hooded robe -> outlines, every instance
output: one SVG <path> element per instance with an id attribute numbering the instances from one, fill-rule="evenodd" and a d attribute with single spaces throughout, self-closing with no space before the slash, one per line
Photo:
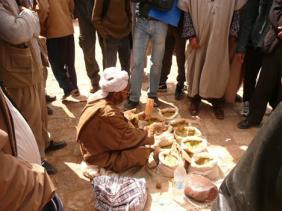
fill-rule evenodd
<path id="1" fill-rule="evenodd" d="M 191 16 L 196 35 L 199 42 L 200 48 L 196 49 L 192 48 L 189 44 L 186 52 L 187 56 L 187 80 L 189 85 L 188 94 L 191 97 L 198 95 L 204 98 L 220 98 L 224 96 L 229 77 L 230 68 L 229 57 L 229 48 L 228 44 L 230 31 L 230 27 L 234 11 L 239 10 L 244 4 L 246 0 L 188 0 L 188 9 Z"/>

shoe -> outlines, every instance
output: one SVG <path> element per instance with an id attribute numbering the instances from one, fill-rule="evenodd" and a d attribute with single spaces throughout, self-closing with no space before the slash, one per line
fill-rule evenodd
<path id="1" fill-rule="evenodd" d="M 43 160 L 41 164 L 45 169 L 46 171 L 49 175 L 52 175 L 57 173 L 57 171 L 55 167 L 45 160 Z"/>
<path id="2" fill-rule="evenodd" d="M 256 127 L 259 126 L 260 123 L 254 123 L 250 122 L 247 118 L 244 120 L 243 120 L 237 124 L 237 127 L 240 129 L 248 129 L 252 127 Z"/>
<path id="3" fill-rule="evenodd" d="M 50 103 L 56 100 L 56 96 L 54 96 L 52 97 L 47 94 L 45 94 L 45 98 L 47 103 Z"/>
<path id="4" fill-rule="evenodd" d="M 78 89 L 75 89 L 73 90 L 69 93 L 65 94 L 62 98 L 62 101 L 65 102 L 72 102 L 74 103 L 83 102 L 87 101 L 87 97 L 83 95 L 80 95 L 80 93 Z"/>
<path id="5" fill-rule="evenodd" d="M 236 94 L 235 101 L 235 102 L 239 103 L 243 102 L 243 99 L 240 95 Z"/>
<path id="6" fill-rule="evenodd" d="M 189 112 L 191 116 L 197 116 L 199 114 L 199 110 L 200 102 L 195 102 L 191 101 L 189 109 Z"/>
<path id="7" fill-rule="evenodd" d="M 139 102 L 135 102 L 135 101 L 128 100 L 128 102 L 124 104 L 124 110 L 130 110 L 136 108 L 139 104 Z"/>
<path id="8" fill-rule="evenodd" d="M 162 83 L 164 84 L 159 84 L 158 92 L 167 92 L 167 87 L 166 83 Z"/>
<path id="9" fill-rule="evenodd" d="M 180 100 L 183 99 L 184 95 L 184 93 L 183 86 L 176 85 L 175 94 L 175 98 L 176 100 Z"/>
<path id="10" fill-rule="evenodd" d="M 53 111 L 48 105 L 47 107 L 47 114 L 49 115 L 53 115 Z"/>
<path id="11" fill-rule="evenodd" d="M 64 100 L 65 99 L 69 97 L 69 96 L 73 97 L 77 97 L 80 96 L 80 93 L 78 89 L 73 89 L 73 90 L 64 94 L 62 99 Z"/>
<path id="12" fill-rule="evenodd" d="M 50 142 L 49 140 L 49 144 L 45 149 L 45 153 L 52 151 L 58 150 L 63 148 L 67 145 L 65 141 L 55 141 L 51 140 Z"/>
<path id="13" fill-rule="evenodd" d="M 246 101 L 244 103 L 243 101 L 242 109 L 240 113 L 241 115 L 247 117 L 249 113 L 249 103 L 250 102 Z"/>
<path id="14" fill-rule="evenodd" d="M 216 119 L 223 120 L 224 118 L 224 112 L 221 106 L 217 105 L 212 107 L 213 112 L 215 115 Z"/>
<path id="15" fill-rule="evenodd" d="M 89 92 L 93 94 L 94 93 L 99 90 L 99 88 L 93 87 L 92 87 Z"/>
<path id="16" fill-rule="evenodd" d="M 70 94 L 72 97 L 76 97 L 80 96 L 80 93 L 78 89 L 75 89 L 71 91 Z"/>

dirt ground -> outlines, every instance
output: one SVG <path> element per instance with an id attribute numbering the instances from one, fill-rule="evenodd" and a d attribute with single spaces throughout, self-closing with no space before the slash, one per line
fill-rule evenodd
<path id="1" fill-rule="evenodd" d="M 64 149 L 48 154 L 47 159 L 58 169 L 58 173 L 51 177 L 57 188 L 58 193 L 62 199 L 66 210 L 81 210 L 86 211 L 91 210 L 95 210 L 95 200 L 91 184 L 82 174 L 80 168 L 81 157 L 78 144 L 76 142 L 76 126 L 82 109 L 86 103 L 74 103 L 62 104 L 61 99 L 63 93 L 53 75 L 50 68 L 47 83 L 47 89 L 48 94 L 57 96 L 57 100 L 49 105 L 54 111 L 53 116 L 49 116 L 49 122 L 48 126 L 51 137 L 55 140 L 65 140 L 68 145 Z M 239 113 L 240 109 L 240 104 L 228 105 L 225 106 L 225 120 L 216 120 L 208 103 L 203 103 L 199 114 L 201 129 L 204 135 L 207 139 L 210 147 L 216 154 L 222 158 L 221 166 L 224 173 L 228 172 L 239 160 L 242 155 L 247 148 L 250 142 L 256 133 L 257 129 L 255 128 L 247 130 L 243 130 L 237 129 L 236 125 L 242 118 Z M 174 57 L 172 70 L 168 80 L 168 93 L 158 95 L 165 102 L 173 103 L 178 106 L 181 116 L 185 118 L 189 118 L 188 107 L 190 102 L 186 98 L 180 101 L 174 101 L 174 91 L 177 73 L 177 67 Z M 76 57 L 76 69 L 80 91 L 85 95 L 89 95 L 90 83 L 86 73 L 82 51 L 78 44 L 78 38 L 79 30 L 76 23 L 74 23 L 75 27 Z M 151 200 L 150 204 L 146 206 L 146 210 L 172 210 L 183 210 L 187 209 L 165 206 L 160 202 L 160 198 L 164 196 L 164 194 L 156 191 L 150 195 Z M 101 63 L 102 59 L 99 45 L 97 43 L 96 58 L 101 68 Z M 141 102 L 145 102 L 146 96 L 147 83 L 144 83 Z M 192 208 L 187 210 L 199 210 L 200 208 L 196 209 Z M 143 109 L 143 104 L 139 109 Z"/>

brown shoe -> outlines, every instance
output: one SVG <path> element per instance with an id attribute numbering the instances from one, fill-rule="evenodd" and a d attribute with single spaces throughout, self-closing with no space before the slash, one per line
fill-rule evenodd
<path id="1" fill-rule="evenodd" d="M 190 105 L 189 110 L 191 116 L 197 116 L 199 113 L 199 107 L 200 103 L 198 102 L 191 101 Z"/>
<path id="2" fill-rule="evenodd" d="M 221 106 L 217 105 L 218 106 L 213 106 L 212 108 L 215 115 L 216 119 L 223 120 L 224 118 L 224 112 Z"/>

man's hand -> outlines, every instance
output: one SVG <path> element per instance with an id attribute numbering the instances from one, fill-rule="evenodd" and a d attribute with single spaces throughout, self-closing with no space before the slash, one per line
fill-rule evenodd
<path id="1" fill-rule="evenodd" d="M 200 46 L 198 42 L 198 39 L 195 37 L 193 37 L 189 39 L 189 43 L 191 44 L 192 48 L 196 49 L 200 48 Z"/>
<path id="2" fill-rule="evenodd" d="M 279 39 L 282 39 L 282 26 L 279 26 L 278 29 L 278 35 Z"/>

